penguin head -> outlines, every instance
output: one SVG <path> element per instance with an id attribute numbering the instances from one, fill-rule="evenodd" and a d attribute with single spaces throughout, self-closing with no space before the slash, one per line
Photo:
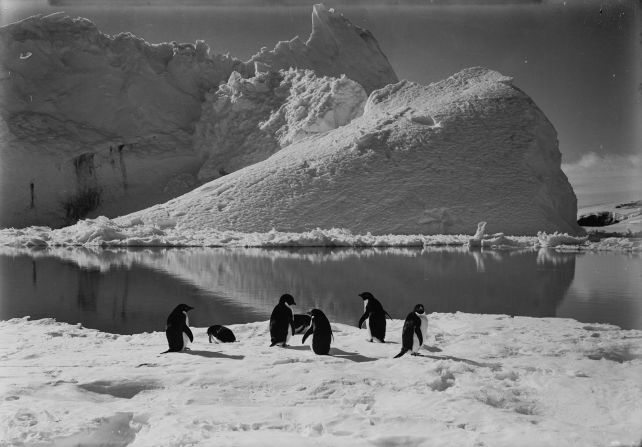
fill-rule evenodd
<path id="1" fill-rule="evenodd" d="M 422 314 L 424 314 L 424 308 L 423 304 L 417 304 L 414 308 L 414 312 L 421 315 Z"/>
<path id="2" fill-rule="evenodd" d="M 364 292 L 358 295 L 361 297 L 365 302 L 365 300 L 369 300 L 375 297 L 369 292 Z"/>
<path id="3" fill-rule="evenodd" d="M 296 305 L 296 304 L 293 297 L 289 294 L 284 294 L 280 297 L 279 302 L 279 303 L 283 304 L 292 305 Z"/>
<path id="4" fill-rule="evenodd" d="M 310 310 L 310 311 L 306 313 L 311 316 L 312 319 L 319 318 L 321 317 L 326 318 L 324 313 L 319 309 L 315 309 L 317 308 Z"/>
<path id="5" fill-rule="evenodd" d="M 194 308 L 188 305 L 184 304 L 179 304 L 175 309 L 175 311 L 184 312 L 194 309 Z"/>

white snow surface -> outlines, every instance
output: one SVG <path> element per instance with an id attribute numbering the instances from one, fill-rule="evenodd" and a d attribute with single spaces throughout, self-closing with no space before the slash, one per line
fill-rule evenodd
<path id="1" fill-rule="evenodd" d="M 208 344 L 205 328 L 193 328 L 195 339 L 190 352 L 159 355 L 168 347 L 163 331 L 120 336 L 46 319 L 33 321 L 26 318 L 0 321 L 0 339 L 12 341 L 1 345 L 2 377 L 0 389 L 0 444 L 13 446 L 30 445 L 69 446 L 73 445 L 148 446 L 222 445 L 227 446 L 299 445 L 324 446 L 454 446 L 476 445 L 507 446 L 638 446 L 642 436 L 642 332 L 600 324 L 585 324 L 566 319 L 430 313 L 427 342 L 420 355 L 392 359 L 400 347 L 402 320 L 389 320 L 386 344 L 364 342 L 364 329 L 333 323 L 334 338 L 329 356 L 317 356 L 295 335 L 290 348 L 269 348 L 268 321 L 229 326 L 239 341 L 231 344 Z"/>

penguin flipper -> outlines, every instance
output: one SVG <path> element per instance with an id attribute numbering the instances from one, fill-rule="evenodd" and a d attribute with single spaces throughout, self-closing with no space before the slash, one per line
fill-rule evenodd
<path id="1" fill-rule="evenodd" d="M 415 325 L 414 331 L 418 339 L 420 348 L 423 344 L 423 337 L 422 335 L 420 326 Z"/>
<path id="2" fill-rule="evenodd" d="M 184 331 L 186 335 L 187 335 L 190 340 L 192 343 L 194 338 L 192 332 L 188 326 L 185 326 Z"/>
<path id="3" fill-rule="evenodd" d="M 369 314 L 368 312 L 365 312 L 360 319 L 358 323 L 358 327 L 360 330 L 363 324 L 367 318 Z"/>
<path id="4" fill-rule="evenodd" d="M 312 335 L 313 331 L 312 325 L 306 332 L 303 336 L 302 339 L 302 344 L 304 344 L 308 336 Z"/>

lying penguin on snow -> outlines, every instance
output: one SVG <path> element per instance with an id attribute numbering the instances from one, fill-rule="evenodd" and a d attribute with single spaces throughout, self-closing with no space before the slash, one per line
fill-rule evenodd
<path id="1" fill-rule="evenodd" d="M 224 326 L 218 325 L 211 325 L 207 330 L 207 334 L 209 338 L 209 342 L 212 343 L 212 340 L 219 342 L 226 343 L 235 342 L 236 340 L 234 333 L 228 328 Z"/>

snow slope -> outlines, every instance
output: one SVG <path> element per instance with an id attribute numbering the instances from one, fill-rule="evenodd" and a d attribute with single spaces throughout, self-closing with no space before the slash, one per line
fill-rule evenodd
<path id="1" fill-rule="evenodd" d="M 295 142 L 265 160 L 217 179 L 166 203 L 119 218 L 118 222 L 140 220 L 148 224 L 170 220 L 186 231 L 205 228 L 246 232 L 265 232 L 271 230 L 298 232 L 337 227 L 361 234 L 462 234 L 482 220 L 508 234 L 536 235 L 537 231 L 583 233 L 576 221 L 576 197 L 560 166 L 560 157 L 554 128 L 529 97 L 511 85 L 511 79 L 484 67 L 464 70 L 441 82 L 423 86 L 404 81 L 373 92 L 368 99 L 363 116 L 333 130 Z"/>
<path id="2" fill-rule="evenodd" d="M 625 331 L 609 325 L 589 325 L 563 319 L 540 319 L 458 313 L 429 315 L 428 346 L 419 357 L 391 358 L 399 351 L 402 320 L 388 322 L 389 344 L 366 343 L 363 329 L 333 323 L 334 338 L 331 356 L 316 356 L 294 336 L 290 349 L 270 348 L 267 321 L 231 326 L 240 342 L 224 345 L 209 345 L 204 328 L 194 328 L 195 340 L 191 352 L 160 355 L 167 347 L 164 332 L 124 335 L 110 334 L 50 320 L 17 319 L 0 322 L 0 338 L 9 341 L 0 347 L 3 370 L 0 415 L 0 437 L 4 445 L 68 445 L 153 446 L 216 445 L 254 446 L 263 445 L 361 446 L 384 445 L 425 446 L 480 445 L 505 446 L 638 446 L 642 437 L 641 331 Z"/>
<path id="3" fill-rule="evenodd" d="M 102 214 L 116 216 L 168 200 L 192 189 L 200 183 L 197 177 L 207 155 L 202 150 L 218 141 L 194 145 L 194 133 L 208 96 L 236 72 L 243 78 L 255 77 L 257 65 L 264 71 L 271 52 L 262 52 L 246 63 L 227 55 L 213 55 L 204 42 L 151 44 L 128 33 L 111 36 L 103 34 L 88 19 L 73 19 L 58 13 L 43 17 L 35 16 L 0 28 L 0 223 L 2 227 L 41 224 L 57 226 L 74 222 L 79 218 Z M 345 72 L 369 91 L 398 80 L 387 60 L 370 34 L 353 26 L 345 19 L 319 5 L 313 10 L 313 29 L 308 43 L 289 50 L 288 58 L 279 57 L 268 64 L 274 72 L 293 66 L 339 76 Z M 337 48 L 326 52 L 328 42 L 334 42 Z M 273 55 L 281 55 L 280 43 Z M 225 165 L 226 159 L 216 160 Z M 218 135 L 223 140 L 231 137 Z"/>

